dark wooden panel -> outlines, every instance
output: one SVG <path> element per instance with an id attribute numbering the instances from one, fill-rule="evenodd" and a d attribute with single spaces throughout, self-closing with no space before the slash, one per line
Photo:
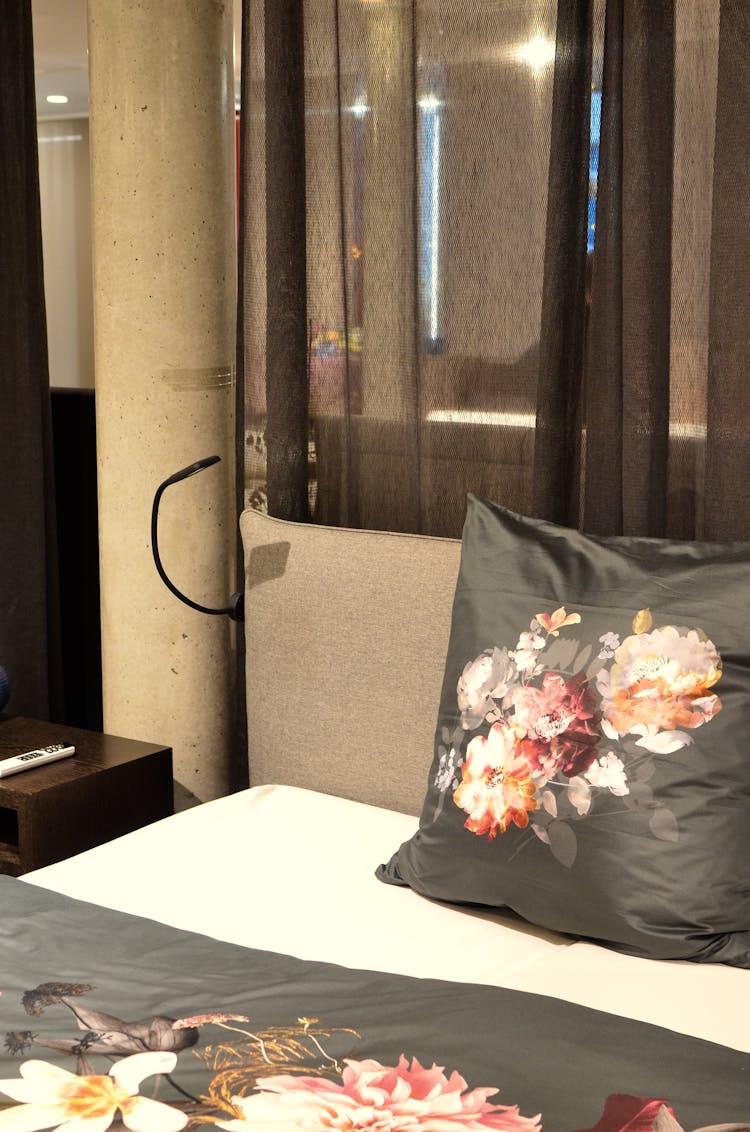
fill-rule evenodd
<path id="1" fill-rule="evenodd" d="M 20 717 L 0 716 L 0 758 L 7 758 L 60 740 L 77 747 L 73 757 L 48 764 L 0 780 L 0 872 L 29 871 L 115 838 L 171 814 L 173 806 L 172 753 L 168 747 Z"/>

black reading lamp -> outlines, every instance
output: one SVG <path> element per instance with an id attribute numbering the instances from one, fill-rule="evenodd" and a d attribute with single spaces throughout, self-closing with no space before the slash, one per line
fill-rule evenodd
<path id="1" fill-rule="evenodd" d="M 156 568 L 163 582 L 172 593 L 184 603 L 196 611 L 211 615 L 226 615 L 235 622 L 244 621 L 244 594 L 239 592 L 232 595 L 225 607 L 208 607 L 194 601 L 181 592 L 170 579 L 163 568 L 158 548 L 158 513 L 161 497 L 168 487 L 185 479 L 220 461 L 219 455 L 213 455 L 199 460 L 175 473 L 162 482 L 157 489 L 153 499 L 151 523 L 151 539 L 152 551 Z"/>

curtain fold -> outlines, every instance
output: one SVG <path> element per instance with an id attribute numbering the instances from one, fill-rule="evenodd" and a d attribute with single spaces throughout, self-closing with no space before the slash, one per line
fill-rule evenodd
<path id="1" fill-rule="evenodd" d="M 593 32 L 593 8 L 591 0 L 558 0 L 545 249 L 545 261 L 540 333 L 539 370 L 536 405 L 532 509 L 537 516 L 576 527 L 579 517 L 581 408 L 586 320 L 587 238 Z"/>
<path id="2" fill-rule="evenodd" d="M 648 0 L 607 0 L 602 93 L 602 130 L 586 380 L 586 468 L 583 527 L 591 533 L 666 535 L 667 469 L 669 435 L 672 134 L 674 27 L 672 0 L 655 5 Z"/>
<path id="3" fill-rule="evenodd" d="M 750 470 L 750 429 L 748 425 L 748 357 L 750 353 L 750 117 L 750 66 L 745 48 L 750 40 L 750 8 L 744 0 L 721 0 L 717 96 L 712 198 L 710 324 L 709 328 L 705 530 L 708 536 L 715 540 L 750 539 L 750 507 L 748 503 L 747 477 Z"/>
<path id="4" fill-rule="evenodd" d="M 266 342 L 268 489 L 270 510 L 278 517 L 301 521 L 309 517 L 307 502 L 308 458 L 308 399 L 307 342 L 304 33 L 302 0 L 265 1 L 265 109 L 266 197 L 265 214 L 267 257 L 266 262 L 267 311 Z"/>
<path id="5" fill-rule="evenodd" d="M 0 316 L 0 482 L 3 486 L 2 547 L 0 554 L 0 663 L 7 669 L 11 685 L 10 711 L 44 719 L 61 719 L 62 706 L 58 586 L 50 407 L 37 150 L 31 0 L 14 0 L 4 6 L 0 29 Z"/>
<path id="6" fill-rule="evenodd" d="M 458 536 L 468 490 L 516 510 L 602 534 L 720 538 L 747 537 L 750 521 L 743 482 L 750 444 L 743 414 L 748 317 L 748 67 L 743 52 L 750 14 L 742 0 L 700 6 L 687 0 L 497 0 L 394 1 L 298 0 L 280 15 L 271 0 L 243 0 L 252 25 L 243 44 L 243 136 L 254 153 L 241 185 L 248 232 L 242 269 L 253 281 L 241 309 L 246 332 L 246 501 L 276 513 L 326 523 Z"/>

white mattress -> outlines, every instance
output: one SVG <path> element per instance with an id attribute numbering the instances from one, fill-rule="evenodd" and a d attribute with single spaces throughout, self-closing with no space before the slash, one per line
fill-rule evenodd
<path id="1" fill-rule="evenodd" d="M 720 965 L 638 959 L 527 926 L 510 917 L 440 905 L 404 889 L 379 883 L 373 872 L 417 826 L 416 818 L 288 786 L 262 786 L 199 806 L 71 859 L 23 876 L 25 882 L 238 944 L 353 967 L 507 987 L 549 995 L 750 1051 L 750 972 Z"/>

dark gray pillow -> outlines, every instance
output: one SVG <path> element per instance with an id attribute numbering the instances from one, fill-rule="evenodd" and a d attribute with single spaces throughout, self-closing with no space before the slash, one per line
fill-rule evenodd
<path id="1" fill-rule="evenodd" d="M 440 900 L 509 908 L 538 926 L 601 941 L 636 955 L 723 962 L 750 968 L 750 543 L 716 544 L 637 538 L 594 538 L 469 497 L 433 760 L 419 830 L 378 874 Z"/>

